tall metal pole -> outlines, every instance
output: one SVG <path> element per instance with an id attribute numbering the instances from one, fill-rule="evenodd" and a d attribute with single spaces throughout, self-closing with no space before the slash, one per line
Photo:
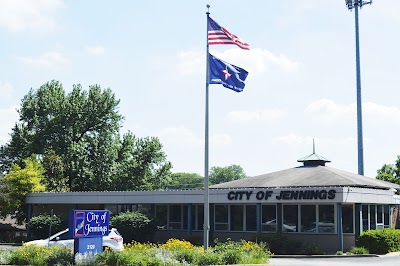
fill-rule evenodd
<path id="1" fill-rule="evenodd" d="M 206 11 L 207 19 L 207 33 L 206 44 L 207 42 L 206 49 L 206 89 L 205 112 L 205 165 L 204 172 L 205 170 L 204 179 L 204 229 L 203 227 L 204 232 L 203 243 L 205 252 L 208 248 L 209 244 L 209 231 L 210 227 L 209 222 L 209 178 L 208 174 L 209 168 L 209 148 L 208 150 L 209 142 L 209 55 L 208 32 L 208 18 L 210 14 L 209 9 L 211 5 L 207 5 L 207 13 Z"/>
<path id="2" fill-rule="evenodd" d="M 361 85 L 360 62 L 359 39 L 359 30 L 358 13 L 358 9 L 362 7 L 363 5 L 372 3 L 372 1 L 352 0 L 346 0 L 346 4 L 349 10 L 355 9 L 355 20 L 356 56 L 356 67 L 357 89 L 357 128 L 358 150 L 358 175 L 364 175 L 364 168 L 363 147 L 362 121 L 362 110 L 361 89 Z"/>

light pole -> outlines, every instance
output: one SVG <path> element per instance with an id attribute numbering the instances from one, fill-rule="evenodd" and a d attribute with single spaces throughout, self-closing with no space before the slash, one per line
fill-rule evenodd
<path id="1" fill-rule="evenodd" d="M 359 37 L 358 9 L 367 4 L 372 4 L 372 0 L 370 1 L 356 0 L 345 0 L 347 8 L 350 10 L 355 9 L 355 24 L 356 46 L 356 66 L 357 88 L 357 126 L 358 148 L 358 175 L 364 175 L 364 168 L 363 147 L 362 123 L 362 111 L 361 90 L 361 86 L 360 63 L 359 39 Z"/>

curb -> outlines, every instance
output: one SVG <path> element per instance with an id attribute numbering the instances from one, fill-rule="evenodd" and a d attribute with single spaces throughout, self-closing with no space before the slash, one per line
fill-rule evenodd
<path id="1" fill-rule="evenodd" d="M 22 243 L 0 243 L 0 246 L 4 245 L 11 246 L 22 246 Z"/>
<path id="2" fill-rule="evenodd" d="M 378 257 L 378 255 L 374 254 L 361 254 L 347 255 L 343 254 L 345 255 L 271 255 L 271 258 L 350 258 L 355 257 L 353 258 L 366 257 Z"/>

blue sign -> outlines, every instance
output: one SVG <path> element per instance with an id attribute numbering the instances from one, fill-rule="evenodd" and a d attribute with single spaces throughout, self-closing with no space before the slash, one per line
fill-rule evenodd
<path id="1" fill-rule="evenodd" d="M 100 253 L 104 250 L 103 249 L 102 237 L 93 237 L 89 238 L 76 238 L 75 241 L 75 253 L 79 253 L 83 254 L 87 253 L 92 255 L 93 257 L 96 253 Z"/>
<path id="2" fill-rule="evenodd" d="M 110 212 L 107 210 L 71 210 L 70 214 L 69 225 L 69 231 L 73 238 L 83 238 L 100 237 L 107 236 L 109 232 L 109 224 Z"/>

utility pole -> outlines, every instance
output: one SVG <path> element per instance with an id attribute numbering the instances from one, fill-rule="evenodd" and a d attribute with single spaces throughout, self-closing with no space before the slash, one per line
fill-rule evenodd
<path id="1" fill-rule="evenodd" d="M 362 8 L 362 6 L 368 4 L 372 4 L 372 0 L 370 1 L 356 0 L 345 0 L 347 7 L 350 11 L 354 9 L 355 11 L 355 27 L 356 49 L 356 67 L 357 89 L 357 128 L 358 150 L 358 175 L 364 175 L 364 169 L 363 146 L 362 122 L 362 110 L 361 89 L 361 85 L 360 62 L 359 39 L 359 33 L 358 12 L 359 8 Z"/>

